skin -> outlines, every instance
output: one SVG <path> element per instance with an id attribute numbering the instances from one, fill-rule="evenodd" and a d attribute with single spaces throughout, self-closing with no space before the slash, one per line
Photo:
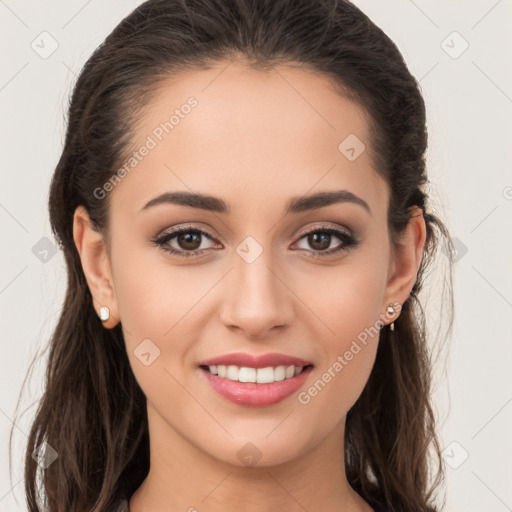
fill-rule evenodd
<path id="1" fill-rule="evenodd" d="M 192 95 L 199 103 L 110 193 L 111 247 L 91 228 L 86 210 L 79 206 L 74 215 L 74 237 L 95 307 L 108 306 L 112 316 L 103 326 L 111 329 L 121 320 L 128 354 L 135 377 L 146 396 L 150 435 L 151 469 L 146 479 L 130 500 L 130 512 L 190 510 L 211 511 L 254 511 L 372 511 L 371 507 L 347 484 L 344 467 L 343 443 L 346 414 L 364 389 L 375 359 L 379 336 L 370 337 L 366 345 L 307 405 L 298 402 L 297 393 L 272 406 L 250 408 L 231 403 L 210 388 L 197 365 L 203 360 L 235 351 L 257 355 L 270 352 L 298 356 L 315 364 L 301 392 L 311 387 L 366 328 L 395 319 L 384 312 L 391 302 L 403 303 L 412 291 L 427 235 L 421 210 L 417 209 L 393 253 L 386 224 L 389 188 L 372 166 L 366 117 L 355 104 L 337 94 L 328 78 L 304 70 L 281 65 L 269 72 L 258 71 L 238 62 L 223 62 L 208 70 L 190 71 L 162 85 L 133 131 L 135 146 L 140 147 L 153 130 Z M 200 238 L 203 255 L 186 258 L 170 255 L 151 243 L 151 238 L 172 227 L 190 224 L 213 235 L 215 239 Z M 230 205 L 230 214 L 209 212 L 186 206 L 163 204 L 139 212 L 148 201 L 165 191 L 195 191 L 221 198 Z M 347 189 L 368 203 L 371 214 L 358 204 L 345 202 L 297 214 L 282 215 L 291 197 Z M 324 225 L 349 230 L 359 238 L 359 246 L 324 257 L 303 232 L 308 228 Z M 367 147 L 355 161 L 349 161 L 337 148 L 349 134 L 356 134 Z M 261 256 L 249 264 L 235 250 L 248 235 L 254 238 L 262 249 Z M 161 353 L 150 365 L 144 366 L 133 351 L 148 337 Z M 250 441 L 262 456 L 255 466 L 248 468 L 237 454 Z M 175 238 L 167 244 L 183 252 L 192 250 Z M 343 243 L 334 235 L 329 250 Z"/>

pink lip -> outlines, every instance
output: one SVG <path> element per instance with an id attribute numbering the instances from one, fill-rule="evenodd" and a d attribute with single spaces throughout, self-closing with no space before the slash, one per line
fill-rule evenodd
<path id="1" fill-rule="evenodd" d="M 285 399 L 299 389 L 304 383 L 312 369 L 312 366 L 307 366 L 300 374 L 291 378 L 271 383 L 257 384 L 259 383 L 244 383 L 213 375 L 206 369 L 201 368 L 201 372 L 205 377 L 212 388 L 220 395 L 232 402 L 238 405 L 257 407 L 267 406 L 275 404 Z"/>
<path id="2" fill-rule="evenodd" d="M 216 365 L 235 365 L 241 367 L 259 368 L 283 366 L 289 366 L 293 365 L 297 367 L 311 365 L 313 363 L 292 356 L 288 356 L 283 354 L 271 353 L 258 356 L 254 356 L 243 353 L 232 353 L 206 360 L 199 363 L 199 366 L 203 365 L 207 366 Z"/>

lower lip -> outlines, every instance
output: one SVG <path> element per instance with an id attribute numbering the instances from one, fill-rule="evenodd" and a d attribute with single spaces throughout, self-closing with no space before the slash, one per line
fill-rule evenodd
<path id="1" fill-rule="evenodd" d="M 213 375 L 207 370 L 200 368 L 212 388 L 220 395 L 232 402 L 238 405 L 257 407 L 272 405 L 278 403 L 291 395 L 301 387 L 307 378 L 313 366 L 308 366 L 298 375 L 291 378 L 271 383 L 257 384 L 259 383 L 244 383 Z"/>

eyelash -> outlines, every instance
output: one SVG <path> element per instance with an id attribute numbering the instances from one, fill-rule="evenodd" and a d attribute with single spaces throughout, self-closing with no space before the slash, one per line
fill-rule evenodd
<path id="1" fill-rule="evenodd" d="M 315 226 L 302 233 L 293 243 L 300 241 L 305 237 L 313 233 L 327 233 L 335 236 L 342 241 L 341 245 L 337 248 L 328 251 L 312 250 L 314 257 L 322 256 L 326 257 L 342 251 L 347 251 L 357 246 L 359 243 L 355 236 L 344 231 L 328 226 Z M 215 240 L 213 236 L 206 232 L 197 228 L 189 226 L 172 229 L 160 236 L 154 237 L 151 241 L 160 249 L 173 255 L 184 258 L 202 255 L 206 249 L 191 251 L 178 251 L 167 246 L 166 245 L 170 240 L 183 233 L 192 233 L 204 235 L 209 239 L 213 241 Z"/>

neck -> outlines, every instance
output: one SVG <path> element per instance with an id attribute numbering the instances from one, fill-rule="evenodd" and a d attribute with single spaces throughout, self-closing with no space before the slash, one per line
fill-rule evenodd
<path id="1" fill-rule="evenodd" d="M 153 409 L 148 415 L 151 445 L 150 450 L 150 470 L 146 478 L 130 499 L 130 512 L 169 512 L 177 510 L 193 512 L 199 511 L 218 512 L 239 512 L 242 504 L 245 512 L 286 512 L 310 510 L 321 510 L 351 512 L 373 512 L 368 504 L 351 488 L 346 479 L 343 447 L 345 420 L 336 426 L 322 442 L 297 458 L 280 464 L 258 467 L 235 466 L 216 459 L 194 446 L 168 425 Z"/>

